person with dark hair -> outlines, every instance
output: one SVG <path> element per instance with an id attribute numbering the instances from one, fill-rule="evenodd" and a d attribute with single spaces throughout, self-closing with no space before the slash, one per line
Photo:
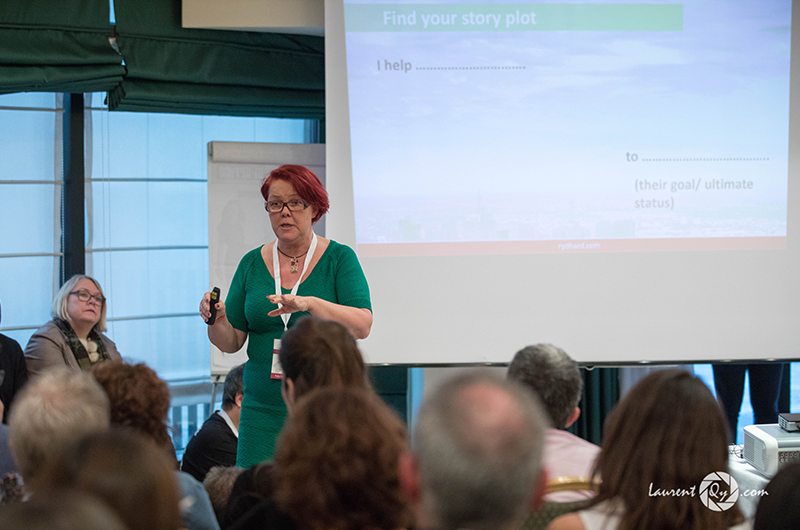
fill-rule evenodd
<path id="1" fill-rule="evenodd" d="M 4 334 L 0 334 L 0 419 L 2 424 L 7 424 L 14 397 L 27 381 L 28 377 L 26 364 L 23 352 L 18 342 Z M 5 426 L 0 425 L 0 444 L 4 436 Z M 0 322 L 2 317 L 0 312 Z"/>
<path id="2" fill-rule="evenodd" d="M 181 469 L 202 483 L 210 469 L 216 466 L 228 467 L 236 465 L 236 459 L 239 421 L 243 394 L 243 381 L 244 363 L 230 370 L 226 377 L 223 390 L 222 409 L 211 415 L 194 435 L 187 445 L 182 460 Z"/>
<path id="3" fill-rule="evenodd" d="M 449 379 L 423 401 L 412 437 L 411 453 L 406 453 L 401 460 L 400 472 L 403 491 L 415 514 L 417 528 L 444 530 L 470 529 L 483 530 L 518 530 L 531 509 L 538 506 L 547 481 L 547 474 L 542 464 L 545 435 L 549 423 L 535 396 L 516 382 L 502 379 L 490 373 L 475 371 Z"/>
<path id="4" fill-rule="evenodd" d="M 640 381 L 618 404 L 607 419 L 600 453 L 594 467 L 594 477 L 602 477 L 596 497 L 589 509 L 559 517 L 550 524 L 549 530 L 644 529 L 719 530 L 731 529 L 746 530 L 749 526 L 737 505 L 723 511 L 710 510 L 702 501 L 700 488 L 709 475 L 728 471 L 728 445 L 725 419 L 712 393 L 700 379 L 683 370 L 665 369 L 651 374 Z M 722 495 L 718 500 L 723 501 L 727 486 L 721 480 L 715 489 Z"/>
<path id="5" fill-rule="evenodd" d="M 410 516 L 401 493 L 399 475 L 399 458 L 407 448 L 405 424 L 372 392 L 366 389 L 329 387 L 313 391 L 298 402 L 279 440 L 274 463 L 274 499 L 276 506 L 292 520 L 297 528 L 310 529 L 316 528 L 350 530 L 394 530 L 409 527 Z"/>
<path id="6" fill-rule="evenodd" d="M 550 418 L 553 428 L 548 429 L 546 437 L 544 458 L 545 464 L 551 478 L 564 477 L 589 477 L 600 448 L 566 431 L 580 416 L 579 402 L 583 383 L 577 363 L 561 349 L 549 344 L 538 344 L 533 346 L 529 346 L 517 352 L 508 369 L 508 379 L 517 381 L 530 390 L 538 397 Z M 543 500 L 553 502 L 568 502 L 581 500 L 593 496 L 593 492 L 587 490 L 557 492 L 546 495 Z"/>
<path id="7" fill-rule="evenodd" d="M 765 489 L 766 495 L 761 496 L 756 512 L 753 530 L 797 530 L 800 526 L 800 461 L 787 465 L 774 476 Z"/>
<path id="8" fill-rule="evenodd" d="M 128 427 L 144 435 L 154 442 L 169 459 L 171 468 L 179 485 L 182 501 L 186 506 L 182 512 L 183 527 L 189 530 L 218 530 L 219 526 L 209 500 L 208 495 L 200 482 L 187 473 L 177 470 L 175 451 L 167 426 L 167 422 L 170 405 L 170 398 L 168 386 L 153 370 L 143 363 L 131 364 L 119 362 L 101 364 L 93 370 L 93 374 L 108 395 L 110 403 L 112 425 Z"/>
<path id="9" fill-rule="evenodd" d="M 369 387 L 364 361 L 353 337 L 343 325 L 336 322 L 308 316 L 300 319 L 295 326 L 284 334 L 279 352 L 279 360 L 284 373 L 283 392 L 287 407 L 290 413 L 296 401 L 312 390 L 329 386 L 365 388 Z"/>
<path id="10" fill-rule="evenodd" d="M 106 328 L 107 301 L 98 282 L 89 276 L 75 275 L 63 284 L 52 302 L 51 311 L 52 320 L 37 330 L 31 337 L 25 349 L 24 354 L 29 375 L 34 376 L 52 366 L 66 366 L 74 371 L 89 370 L 98 363 L 110 360 L 121 360 L 121 356 L 117 350 L 115 343 L 103 334 Z"/>
<path id="11" fill-rule="evenodd" d="M 35 498 L 41 492 L 70 488 L 94 495 L 112 508 L 130 530 L 177 530 L 181 526 L 178 485 L 167 456 L 148 438 L 132 429 L 117 427 L 100 434 L 84 438 L 66 449 L 32 485 Z"/>
<path id="12" fill-rule="evenodd" d="M 275 441 L 286 416 L 286 408 L 281 397 L 281 370 L 276 358 L 282 334 L 305 313 L 342 323 L 357 340 L 369 336 L 373 320 L 368 285 L 355 253 L 349 247 L 316 235 L 311 227 L 329 210 L 327 192 L 315 174 L 304 166 L 284 165 L 272 171 L 262 184 L 261 191 L 276 241 L 261 246 L 246 254 L 239 264 L 225 302 L 216 302 L 216 318 L 208 327 L 209 340 L 223 352 L 238 352 L 248 340 L 248 360 L 244 373 L 245 388 L 241 417 L 237 464 L 245 468 L 268 459 L 273 455 Z M 205 293 L 200 305 L 200 314 L 207 323 L 211 317 L 209 293 Z"/>
<path id="13" fill-rule="evenodd" d="M 290 416 L 296 403 L 313 390 L 324 388 L 353 388 L 370 390 L 365 364 L 354 338 L 342 324 L 309 316 L 298 319 L 297 324 L 287 331 L 282 337 L 279 358 L 284 374 L 282 394 Z M 228 507 L 220 522 L 223 528 L 233 523 L 261 501 L 272 498 L 273 488 L 272 462 L 252 466 L 240 476 L 233 488 Z"/>

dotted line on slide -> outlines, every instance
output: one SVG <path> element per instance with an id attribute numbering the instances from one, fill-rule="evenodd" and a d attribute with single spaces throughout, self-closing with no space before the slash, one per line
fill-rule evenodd
<path id="1" fill-rule="evenodd" d="M 494 66 L 472 67 L 465 67 L 416 67 L 417 70 L 518 70 L 525 69 L 525 66 Z"/>
<path id="2" fill-rule="evenodd" d="M 642 159 L 641 162 L 698 162 L 715 161 L 713 162 L 721 161 L 725 162 L 730 161 L 738 162 L 753 161 L 769 161 L 769 158 L 662 158 L 657 159 Z"/>

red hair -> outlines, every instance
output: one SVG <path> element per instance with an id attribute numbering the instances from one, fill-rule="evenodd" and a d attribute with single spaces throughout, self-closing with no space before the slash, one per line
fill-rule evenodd
<path id="1" fill-rule="evenodd" d="M 327 192 L 318 177 L 310 170 L 304 166 L 296 165 L 282 165 L 271 172 L 261 186 L 261 193 L 265 201 L 268 201 L 270 185 L 276 180 L 282 180 L 290 183 L 301 198 L 317 209 L 317 213 L 312 220 L 312 224 L 317 222 L 329 209 L 329 202 Z"/>

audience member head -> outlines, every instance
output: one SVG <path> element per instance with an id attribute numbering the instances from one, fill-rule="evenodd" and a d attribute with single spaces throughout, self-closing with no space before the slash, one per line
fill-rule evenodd
<path id="1" fill-rule="evenodd" d="M 245 364 L 240 364 L 229 371 L 225 379 L 222 398 L 222 410 L 228 411 L 241 406 L 241 402 L 243 397 L 243 387 L 244 389 L 243 376 Z"/>
<path id="2" fill-rule="evenodd" d="M 0 528 L 18 530 L 128 530 L 117 515 L 106 505 L 93 496 L 75 491 L 63 490 L 34 496 L 25 502 L 16 502 L 0 508 Z"/>
<path id="3" fill-rule="evenodd" d="M 155 441 L 159 446 L 166 447 L 172 446 L 166 422 L 170 405 L 170 397 L 167 384 L 150 368 L 145 363 L 131 364 L 123 362 L 106 362 L 95 366 L 92 371 L 95 378 L 106 392 L 110 401 L 111 421 L 112 425 L 126 426 L 142 433 Z"/>
<path id="4" fill-rule="evenodd" d="M 16 397 L 9 419 L 9 443 L 12 454 L 21 474 L 26 481 L 34 480 L 47 465 L 66 447 L 85 436 L 105 431 L 109 425 L 109 401 L 105 393 L 91 375 L 59 367 L 46 371 L 26 385 Z"/>
<path id="5" fill-rule="evenodd" d="M 100 284 L 96 280 L 89 276 L 83 275 L 74 275 L 63 284 L 55 296 L 51 306 L 51 316 L 67 322 L 72 322 L 73 316 L 70 311 L 70 295 L 81 287 L 81 285 L 90 285 L 85 282 L 91 282 L 102 297 L 105 298 Z M 104 301 L 100 306 L 100 313 L 98 322 L 94 325 L 94 329 L 99 332 L 106 332 L 106 319 L 107 305 Z"/>
<path id="6" fill-rule="evenodd" d="M 559 429 L 566 429 L 581 415 L 578 406 L 582 388 L 582 378 L 576 362 L 561 349 L 549 344 L 537 344 L 523 349 L 516 353 L 508 369 L 508 378 L 520 382 L 536 394 L 550 418 L 552 425 Z"/>
<path id="7" fill-rule="evenodd" d="M 298 195 L 311 206 L 317 208 L 317 213 L 312 219 L 312 223 L 316 223 L 329 209 L 329 202 L 327 192 L 318 177 L 310 170 L 304 166 L 296 165 L 282 165 L 271 172 L 261 186 L 261 193 L 266 202 L 269 197 L 269 189 L 272 183 L 279 179 L 290 183 Z"/>
<path id="8" fill-rule="evenodd" d="M 130 530 L 177 530 L 181 524 L 178 486 L 168 458 L 151 440 L 136 431 L 125 428 L 113 428 L 106 432 L 80 440 L 62 454 L 34 485 L 36 492 L 72 488 L 94 495 L 111 507 Z"/>
<path id="9" fill-rule="evenodd" d="M 343 325 L 336 322 L 310 317 L 303 317 L 282 336 L 279 358 L 284 374 L 284 398 L 290 411 L 294 403 L 311 390 L 327 386 L 364 388 L 368 386 L 364 361 L 353 337 Z"/>
<path id="10" fill-rule="evenodd" d="M 700 379 L 682 370 L 668 369 L 653 373 L 642 379 L 619 403 L 606 420 L 601 448 L 593 474 L 603 478 L 595 502 L 612 501 L 624 504 L 623 526 L 629 528 L 669 527 L 674 528 L 727 528 L 743 520 L 737 506 L 723 512 L 715 512 L 705 507 L 697 496 L 651 496 L 650 491 L 657 489 L 664 491 L 697 489 L 709 473 L 727 470 L 728 456 L 726 421 L 714 396 Z"/>
<path id="11" fill-rule="evenodd" d="M 484 372 L 473 372 L 447 381 L 423 402 L 412 438 L 412 455 L 403 458 L 401 469 L 404 490 L 415 511 L 417 526 L 449 530 L 461 528 L 481 529 L 517 528 L 544 493 L 546 474 L 542 469 L 542 457 L 545 435 L 549 423 L 534 395 L 513 381 L 507 381 Z"/>
<path id="12" fill-rule="evenodd" d="M 233 486 L 237 479 L 246 469 L 239 467 L 214 466 L 210 469 L 203 482 L 204 487 L 208 494 L 218 522 L 221 518 L 222 513 L 226 510 Z"/>
<path id="13" fill-rule="evenodd" d="M 776 474 L 766 487 L 766 495 L 761 497 L 757 508 L 753 530 L 795 530 L 800 528 L 800 463 L 793 463 L 785 467 Z"/>
<path id="14" fill-rule="evenodd" d="M 406 448 L 406 430 L 400 419 L 370 390 L 353 388 L 324 388 L 312 392 L 299 401 L 278 442 L 273 471 L 276 503 L 301 528 L 323 528 L 331 530 L 391 530 L 407 527 L 410 519 L 399 488 L 398 466 L 400 456 Z"/>

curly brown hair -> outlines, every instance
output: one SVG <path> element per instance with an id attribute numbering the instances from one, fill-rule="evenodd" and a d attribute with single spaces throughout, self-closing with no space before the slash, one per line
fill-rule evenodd
<path id="1" fill-rule="evenodd" d="M 126 426 L 142 433 L 154 440 L 159 446 L 166 447 L 172 443 L 166 423 L 170 406 L 170 397 L 167 384 L 145 363 L 131 364 L 119 361 L 100 363 L 91 370 L 95 378 L 104 389 L 110 400 L 111 416 L 111 424 Z"/>
<path id="2" fill-rule="evenodd" d="M 299 401 L 296 411 L 282 433 L 278 443 L 274 467 L 275 501 L 282 510 L 291 517 L 299 528 L 337 530 L 390 530 L 407 527 L 410 522 L 409 513 L 401 495 L 398 472 L 399 457 L 407 446 L 405 424 L 371 391 L 354 388 L 325 388 L 313 391 Z"/>

